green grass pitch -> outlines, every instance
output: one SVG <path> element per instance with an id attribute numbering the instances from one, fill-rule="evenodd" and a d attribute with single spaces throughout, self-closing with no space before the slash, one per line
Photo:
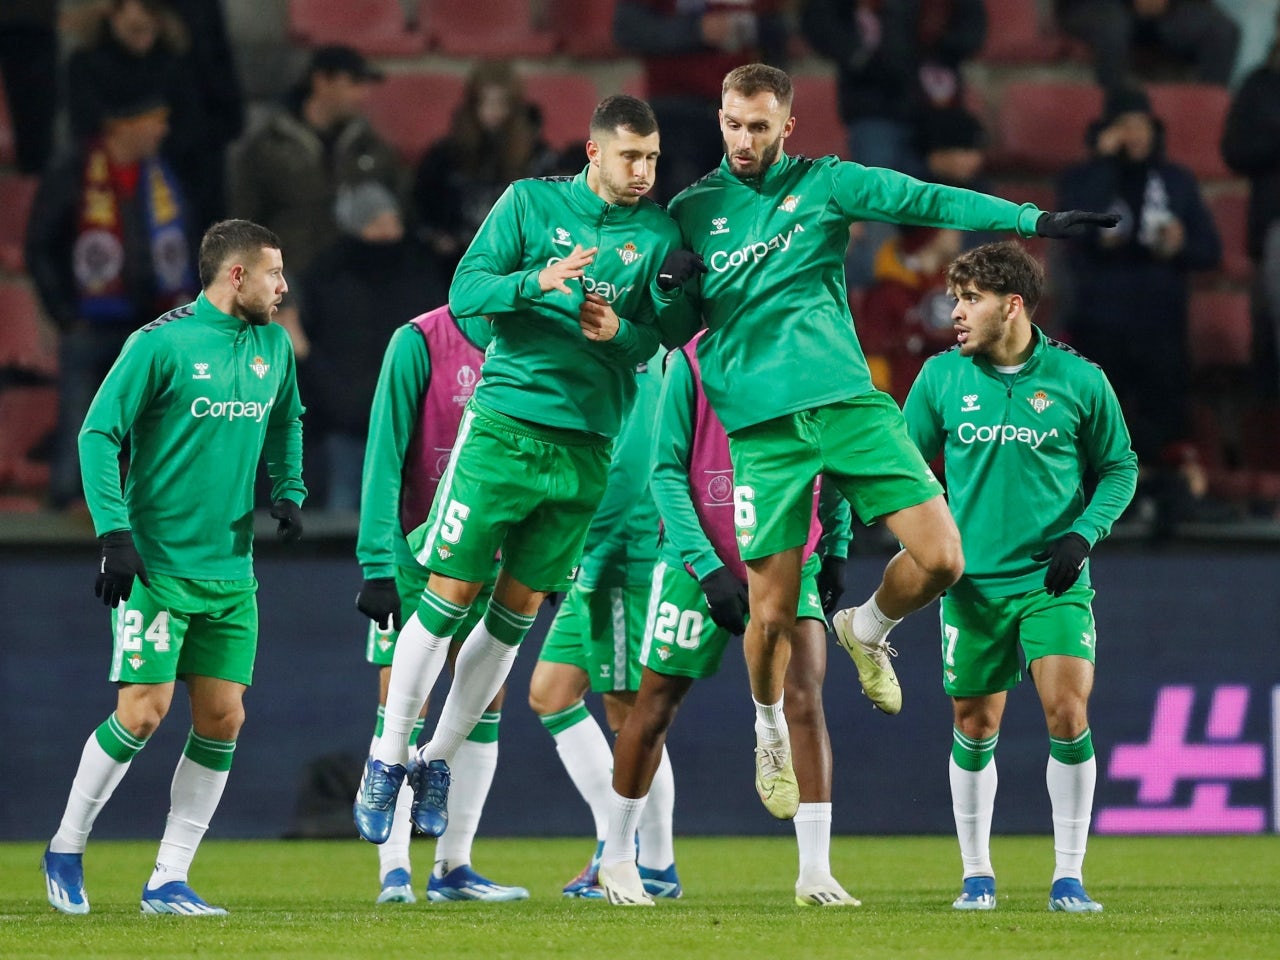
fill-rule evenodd
<path id="1" fill-rule="evenodd" d="M 789 838 L 677 838 L 678 865 L 687 895 L 681 901 L 628 909 L 560 898 L 559 887 L 580 869 L 590 847 L 588 839 L 482 839 L 476 843 L 476 867 L 499 881 L 528 886 L 532 899 L 514 904 L 429 904 L 376 906 L 376 855 L 361 841 L 208 841 L 200 852 L 191 881 L 206 898 L 233 911 L 227 918 L 142 917 L 137 905 L 156 842 L 92 842 L 86 857 L 87 886 L 94 912 L 86 917 L 62 916 L 47 906 L 38 865 L 41 843 L 0 844 L 0 957 L 195 957 L 277 956 L 363 958 L 605 958 L 609 960 L 840 958 L 978 958 L 982 960 L 1147 958 L 1237 960 L 1280 958 L 1280 837 L 1168 838 L 1092 838 L 1086 870 L 1087 889 L 1107 907 L 1102 915 L 1062 915 L 1046 910 L 1053 849 L 1050 837 L 995 837 L 992 854 L 998 873 L 998 910 L 964 914 L 949 909 L 960 885 L 954 838 L 837 837 L 833 843 L 833 871 L 865 905 L 852 909 L 803 909 L 792 904 L 796 849 Z M 417 840 L 415 887 L 425 884 L 432 848 Z"/>

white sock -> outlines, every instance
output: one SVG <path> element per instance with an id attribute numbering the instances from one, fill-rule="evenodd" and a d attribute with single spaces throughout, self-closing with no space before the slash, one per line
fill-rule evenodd
<path id="1" fill-rule="evenodd" d="M 857 606 L 852 619 L 852 630 L 856 639 L 865 644 L 872 645 L 880 643 L 901 620 L 895 620 L 886 616 L 880 609 L 873 594 L 864 604 Z"/>
<path id="2" fill-rule="evenodd" d="M 753 699 L 756 713 L 755 730 L 758 743 L 767 746 L 776 746 L 789 740 L 789 733 L 783 707 L 784 698 L 780 697 L 776 704 L 763 704 Z"/>
<path id="3" fill-rule="evenodd" d="M 407 761 L 409 739 L 428 696 L 446 663 L 451 638 L 434 636 L 423 627 L 415 612 L 398 634 L 384 712 L 383 732 L 372 755 L 375 759 L 388 764 L 403 764 Z"/>
<path id="4" fill-rule="evenodd" d="M 665 745 L 662 750 L 661 760 L 651 784 L 647 802 L 637 823 L 639 842 L 638 864 L 660 870 L 665 869 L 674 864 L 673 829 L 673 813 L 675 797 L 674 773 Z"/>
<path id="5" fill-rule="evenodd" d="M 990 842 L 994 805 L 998 781 L 996 763 L 993 758 L 981 771 L 967 771 L 960 767 L 952 757 L 949 761 L 949 771 L 953 810 L 962 860 L 964 878 L 975 876 L 994 876 L 990 855 Z"/>
<path id="6" fill-rule="evenodd" d="M 611 790 L 609 826 L 607 830 L 600 862 L 606 864 L 634 862 L 636 854 L 636 829 L 648 797 L 632 798 L 624 797 Z"/>
<path id="7" fill-rule="evenodd" d="M 155 869 L 147 886 L 153 888 L 174 880 L 186 881 L 190 865 L 220 801 L 230 771 L 216 771 L 193 761 L 184 754 L 177 764 L 171 786 L 171 807 L 157 857 Z"/>
<path id="8" fill-rule="evenodd" d="M 612 792 L 613 757 L 608 740 L 594 717 L 588 714 L 587 718 L 553 735 L 557 752 L 564 767 L 578 791 L 590 808 L 598 841 L 605 839 L 608 825 Z"/>
<path id="9" fill-rule="evenodd" d="M 832 806 L 830 802 L 801 802 L 793 819 L 799 850 L 799 870 L 797 886 L 815 884 L 832 879 L 829 854 L 832 819 Z"/>
<path id="10" fill-rule="evenodd" d="M 418 753 L 424 761 L 443 759 L 451 765 L 456 752 L 472 731 L 508 676 L 519 650 L 519 645 L 510 645 L 494 637 L 481 618 L 463 644 L 454 665 L 454 677 L 435 730 L 430 740 Z"/>
<path id="11" fill-rule="evenodd" d="M 127 772 L 131 762 L 118 762 L 103 750 L 94 731 L 85 744 L 60 825 L 48 847 L 52 853 L 83 853 L 90 833 L 97 816 Z"/>
<path id="12" fill-rule="evenodd" d="M 495 772 L 498 758 L 498 741 L 482 743 L 466 739 L 457 750 L 450 764 L 452 780 L 447 803 L 448 829 L 436 842 L 435 855 L 438 876 L 458 866 L 471 863 L 472 845 Z"/>
<path id="13" fill-rule="evenodd" d="M 1082 868 L 1086 850 L 1096 779 L 1096 757 L 1079 764 L 1065 764 L 1050 756 L 1046 771 L 1046 781 L 1051 802 L 1054 833 L 1055 859 L 1054 881 L 1066 877 L 1082 880 Z"/>

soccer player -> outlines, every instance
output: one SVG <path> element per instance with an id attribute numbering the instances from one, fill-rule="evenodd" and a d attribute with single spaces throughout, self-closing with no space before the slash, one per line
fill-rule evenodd
<path id="1" fill-rule="evenodd" d="M 356 607 L 371 618 L 365 659 L 379 666 L 379 706 L 373 744 L 382 733 L 386 696 L 398 631 L 414 612 L 428 573 L 415 559 L 404 536 L 426 519 L 467 402 L 473 394 L 491 332 L 487 317 L 457 321 L 444 306 L 410 320 L 393 334 L 386 350 L 373 400 L 364 466 L 357 554 L 364 576 Z M 425 892 L 431 901 L 456 900 L 507 901 L 528 898 L 527 889 L 495 883 L 475 872 L 470 865 L 472 843 L 496 767 L 502 689 L 454 757 L 454 788 L 449 799 L 450 830 L 436 842 L 435 863 Z M 384 841 L 378 846 L 381 888 L 376 902 L 416 902 L 411 876 L 409 804 L 399 805 Z M 448 652 L 451 667 L 461 640 L 479 615 L 475 611 L 460 625 Z M 423 723 L 419 719 L 411 735 L 415 741 Z M 481 595 L 485 597 L 493 584 L 490 576 Z"/>
<path id="2" fill-rule="evenodd" d="M 258 625 L 252 558 L 254 477 L 264 451 L 280 538 L 295 541 L 301 534 L 301 505 L 307 493 L 301 479 L 302 435 L 293 351 L 287 333 L 271 321 L 287 288 L 277 236 L 251 221 L 229 220 L 213 224 L 202 237 L 198 260 L 202 292 L 193 303 L 171 311 L 131 334 L 89 408 L 79 439 L 85 495 L 102 548 L 95 592 L 113 612 L 113 654 L 109 677 L 118 687 L 116 710 L 87 738 L 60 825 L 42 858 L 49 903 L 63 913 L 88 914 L 82 857 L 94 820 L 169 710 L 179 676 L 187 683 L 193 725 L 172 781 L 171 806 L 153 873 L 142 887 L 141 912 L 195 916 L 227 913 L 207 903 L 188 884 L 188 870 L 221 797 L 244 718 L 243 693 L 252 680 Z M 126 435 L 130 441 L 129 466 L 122 493 L 118 458 Z"/>
<path id="3" fill-rule="evenodd" d="M 744 633 L 748 573 L 737 552 L 733 523 L 733 478 L 727 436 L 702 391 L 695 341 L 670 354 L 661 403 L 651 487 L 663 521 L 662 557 L 653 569 L 649 614 L 641 656 L 643 673 L 637 700 L 616 742 L 610 818 L 600 868 L 601 885 L 609 902 L 620 905 L 651 904 L 650 885 L 637 865 L 633 837 L 647 810 L 660 759 L 665 764 L 665 737 L 679 706 L 696 679 L 715 675 L 731 635 Z M 786 719 L 794 733 L 795 761 L 775 750 L 757 760 L 759 767 L 771 773 L 768 784 L 756 780 L 762 801 L 773 816 L 794 820 L 801 862 L 795 890 L 796 904 L 824 906 L 860 905 L 831 875 L 829 857 L 831 818 L 831 754 L 821 695 L 826 662 L 826 626 L 822 595 L 833 609 L 839 592 L 819 586 L 819 543 L 838 565 L 848 553 L 850 510 L 841 496 L 823 498 L 825 524 L 818 523 L 816 491 L 811 483 L 810 512 L 794 651 L 786 672 Z"/>
<path id="4" fill-rule="evenodd" d="M 866 522 L 883 520 L 902 545 L 873 596 L 856 609 L 838 611 L 833 620 L 838 639 L 855 660 L 864 691 L 882 711 L 897 713 L 902 695 L 889 661 L 888 632 L 902 617 L 938 596 L 964 570 L 960 538 L 934 476 L 906 434 L 901 412 L 888 395 L 875 390 L 851 320 L 843 275 L 849 223 L 872 220 L 1062 237 L 1093 223 L 1114 223 L 1118 217 L 1084 212 L 1048 213 L 971 191 L 921 182 L 891 170 L 865 167 L 830 156 L 816 160 L 784 155 L 783 143 L 794 128 L 791 81 L 785 72 L 758 63 L 731 70 L 724 80 L 720 121 L 727 154 L 718 168 L 674 198 L 668 211 L 680 226 L 687 257 L 670 272 L 671 292 L 656 291 L 665 337 L 673 343 L 703 320 L 709 331 L 697 347 L 706 395 L 729 434 L 734 474 L 735 524 L 739 551 L 747 566 L 751 615 L 744 641 L 761 750 L 790 753 L 780 699 L 795 626 L 813 478 L 825 472 Z"/>
<path id="5" fill-rule="evenodd" d="M 957 910 L 990 910 L 997 904 L 989 844 L 997 779 L 994 757 L 1007 692 L 1021 680 L 1020 650 L 1045 712 L 1050 741 L 1046 780 L 1052 808 L 1055 859 L 1048 909 L 1077 913 L 1102 911 L 1082 886 L 1082 870 L 1097 772 L 1086 707 L 1093 682 L 1097 635 L 1087 557 L 1133 498 L 1138 467 L 1116 396 L 1102 371 L 1069 347 L 1048 338 L 1032 321 L 1044 281 L 1041 266 L 1017 242 L 983 245 L 955 259 L 947 270 L 947 284 L 957 301 L 952 314 L 958 345 L 926 362 L 904 405 L 909 434 L 926 458 L 944 455 L 949 500 L 965 546 L 966 572 L 941 599 L 943 687 L 953 700 L 954 725 L 949 780 L 963 866 L 963 891 L 953 904 Z M 1082 482 L 1087 471 L 1098 478 L 1093 494 L 1086 498 Z"/>
<path id="6" fill-rule="evenodd" d="M 662 382 L 662 350 L 637 370 L 637 395 L 613 450 L 604 497 L 589 528 L 577 578 L 561 604 L 543 645 L 530 682 L 529 704 L 552 736 L 567 773 L 593 813 L 597 844 L 585 869 L 562 889 L 565 897 L 602 898 L 598 870 L 608 819 L 614 758 L 608 741 L 582 699 L 589 689 L 602 694 L 607 724 L 615 734 L 621 729 L 640 685 L 640 651 L 648 609 L 650 575 L 658 553 L 659 514 L 648 488 L 654 428 Z M 675 869 L 672 826 L 675 787 L 671 763 L 664 750 L 655 780 L 654 796 L 638 826 L 640 874 L 647 892 L 676 899 L 683 892 Z"/>
<path id="7" fill-rule="evenodd" d="M 656 353 L 659 336 L 649 289 L 670 251 L 679 246 L 678 231 L 660 208 L 643 196 L 652 187 L 660 140 L 651 107 L 637 98 L 621 95 L 602 100 L 590 118 L 586 168 L 575 177 L 518 180 L 501 195 L 459 265 L 450 289 L 450 306 L 456 317 L 490 316 L 494 336 L 426 524 L 408 538 L 417 559 L 431 571 L 429 582 L 397 642 L 382 734 L 366 765 L 356 809 L 357 828 L 368 838 L 392 815 L 400 785 L 407 777 L 415 794 L 411 817 L 422 832 L 439 836 L 447 824 L 448 765 L 502 684 L 546 594 L 567 589 L 604 488 L 612 441 L 636 392 L 635 368 Z M 503 563 L 483 617 L 462 645 L 448 696 L 432 739 L 409 761 L 408 741 L 427 694 L 440 672 L 448 642 L 474 603 L 500 548 Z"/>

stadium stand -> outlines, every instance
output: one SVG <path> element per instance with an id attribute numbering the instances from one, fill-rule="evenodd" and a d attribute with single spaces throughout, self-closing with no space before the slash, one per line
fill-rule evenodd
<path id="1" fill-rule="evenodd" d="M 528 71 L 521 74 L 527 99 L 539 105 L 542 111 L 543 134 L 548 144 L 557 150 L 581 145 L 586 142 L 588 122 L 600 98 L 596 83 L 592 78 L 579 72 L 567 71 Z"/>
<path id="2" fill-rule="evenodd" d="M 548 0 L 547 13 L 547 26 L 556 35 L 561 51 L 568 55 L 591 60 L 613 59 L 623 55 L 613 41 L 613 18 L 616 4 L 615 0 Z"/>
<path id="3" fill-rule="evenodd" d="M 8 174 L 0 176 L 0 269 L 18 274 L 24 270 L 24 254 L 23 250 L 27 220 L 38 183 L 38 177 Z"/>
<path id="4" fill-rule="evenodd" d="M 1201 180 L 1227 178 L 1233 176 L 1220 155 L 1220 143 L 1231 94 L 1226 88 L 1214 85 L 1191 83 L 1155 83 L 1146 87 L 1151 100 L 1153 112 L 1165 125 L 1168 158 L 1190 168 Z"/>
<path id="5" fill-rule="evenodd" d="M 462 98 L 466 79 L 460 74 L 422 71 L 389 73 L 382 83 L 372 84 L 366 106 L 366 113 L 375 130 L 393 146 L 412 168 L 428 147 L 447 133 L 452 113 Z"/>
<path id="6" fill-rule="evenodd" d="M 844 126 L 840 119 L 837 103 L 837 88 L 835 78 L 830 75 L 798 75 L 793 77 L 797 121 L 795 130 L 787 142 L 787 151 L 792 154 L 819 157 L 831 154 L 843 157 L 847 151 L 847 140 Z"/>
<path id="7" fill-rule="evenodd" d="M 540 6 L 524 0 L 465 0 L 465 12 L 460 11 L 457 0 L 422 0 L 422 24 L 432 48 L 450 56 L 499 58 L 520 57 L 547 57 L 556 49 L 556 36 L 539 23 L 535 22 Z"/>
<path id="8" fill-rule="evenodd" d="M 398 0 L 289 0 L 288 9 L 288 30 L 291 37 L 303 47 L 314 47 L 331 44 L 344 44 L 354 47 L 369 56 L 412 56 L 426 51 L 428 39 L 425 33 L 406 24 L 405 11 Z"/>
<path id="9" fill-rule="evenodd" d="M 1223 247 L 1222 277 L 1230 281 L 1247 281 L 1253 275 L 1253 265 L 1247 253 L 1247 234 L 1246 229 L 1248 197 L 1247 191 L 1239 189 L 1233 184 L 1219 187 L 1212 193 L 1206 193 L 1205 199 L 1220 234 Z"/>
<path id="10" fill-rule="evenodd" d="M 1085 135 L 1089 123 L 1100 115 L 1103 103 L 1102 92 L 1093 84 L 1056 81 L 1021 80 L 1009 82 L 997 102 L 994 140 L 990 154 L 990 166 L 993 171 L 1030 173 L 1052 175 L 1087 157 Z"/>
<path id="11" fill-rule="evenodd" d="M 43 376 L 52 376 L 57 370 L 56 350 L 42 317 L 34 292 L 25 281 L 12 280 L 0 282 L 0 355 L 0 369 L 10 369 Z"/>

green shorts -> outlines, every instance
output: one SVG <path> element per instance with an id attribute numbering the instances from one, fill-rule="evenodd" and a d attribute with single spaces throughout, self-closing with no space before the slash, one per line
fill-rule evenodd
<path id="1" fill-rule="evenodd" d="M 814 478 L 822 472 L 840 489 L 859 518 L 868 523 L 901 509 L 920 504 L 942 493 L 942 487 L 907 434 L 904 416 L 889 394 L 876 391 L 753 425 L 730 433 L 729 442 L 734 474 L 735 525 L 740 554 L 745 561 L 769 556 L 805 544 L 810 529 Z"/>
<path id="2" fill-rule="evenodd" d="M 587 672 L 592 691 L 596 693 L 638 691 L 640 682 L 639 654 L 645 627 L 650 589 L 648 584 L 586 589 L 575 583 L 563 598 L 539 654 L 539 660 L 576 666 Z"/>
<path id="3" fill-rule="evenodd" d="M 130 597 L 113 611 L 113 653 L 109 680 L 122 683 L 162 684 L 191 674 L 251 684 L 258 636 L 257 583 L 255 578 L 225 581 L 201 581 L 151 573 L 149 588 L 136 580 Z"/>
<path id="4" fill-rule="evenodd" d="M 958 600 L 944 594 L 940 606 L 944 690 L 952 697 L 986 696 L 1013 688 L 1022 678 L 1019 649 L 1027 665 L 1046 655 L 1074 656 L 1095 662 L 1096 629 L 1091 606 L 1094 590 L 1077 584 L 1057 599 L 1040 588 L 1032 593 L 987 600 Z"/>
<path id="5" fill-rule="evenodd" d="M 697 579 L 682 567 L 676 568 L 659 561 L 655 567 L 652 579 L 648 613 L 639 663 L 659 674 L 700 679 L 712 676 L 718 672 L 724 652 L 732 635 L 712 620 L 703 591 Z M 803 568 L 797 619 L 813 619 L 825 622 L 815 576 L 820 567 L 815 555 Z"/>
<path id="6" fill-rule="evenodd" d="M 481 407 L 472 401 L 464 414 L 455 445 L 426 522 L 407 536 L 417 560 L 435 573 L 475 584 L 489 578 L 494 556 L 501 550 L 502 566 L 519 582 L 537 591 L 564 591 L 573 580 L 590 522 L 603 496 L 612 445 L 610 440 L 581 432 L 538 427 Z"/>
<path id="7" fill-rule="evenodd" d="M 401 615 L 404 623 L 416 612 L 421 594 L 425 590 L 429 577 L 429 571 L 418 565 L 410 567 L 399 565 L 396 570 L 396 586 L 401 599 Z M 378 666 L 390 666 L 393 661 L 395 646 L 399 630 L 383 630 L 370 620 L 367 636 L 365 657 L 368 662 Z M 453 642 L 461 643 L 483 616 L 492 592 L 495 573 L 492 573 L 453 637 Z"/>

